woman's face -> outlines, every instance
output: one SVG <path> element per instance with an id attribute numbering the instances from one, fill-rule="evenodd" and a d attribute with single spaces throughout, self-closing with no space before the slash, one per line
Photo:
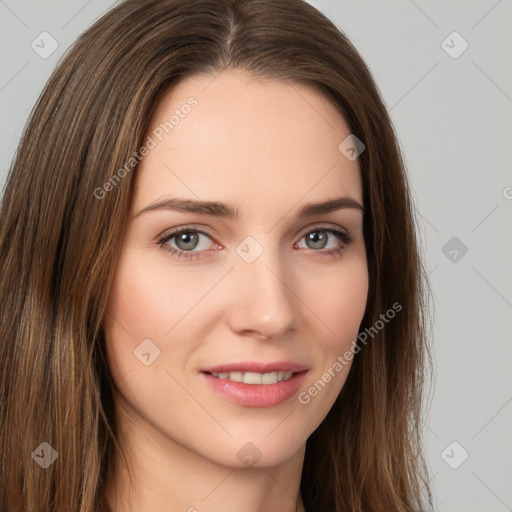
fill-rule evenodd
<path id="1" fill-rule="evenodd" d="M 362 183 L 357 159 L 347 159 L 338 147 L 351 132 L 337 110 L 316 91 L 296 84 L 251 78 L 246 72 L 228 70 L 216 77 L 201 74 L 184 80 L 163 98 L 155 111 L 140 154 L 144 156 L 137 168 L 134 192 L 124 242 L 104 322 L 109 364 L 117 387 L 116 406 L 128 423 L 162 441 L 162 449 L 175 443 L 213 461 L 232 467 L 247 465 L 272 466 L 303 450 L 306 440 L 326 416 L 346 380 L 351 363 L 344 355 L 356 338 L 367 303 L 368 278 L 363 229 Z M 306 205 L 348 197 L 336 209 L 306 208 Z M 198 202 L 215 202 L 210 207 L 194 206 Z"/>

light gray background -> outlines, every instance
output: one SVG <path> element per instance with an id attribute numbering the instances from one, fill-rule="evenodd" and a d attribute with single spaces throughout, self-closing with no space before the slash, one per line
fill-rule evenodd
<path id="1" fill-rule="evenodd" d="M 430 417 L 425 427 L 428 458 L 432 471 L 436 510 L 443 512 L 493 512 L 512 511 L 512 369 L 512 264 L 511 212 L 512 208 L 512 72 L 512 0 L 453 1 L 310 0 L 349 36 L 372 70 L 394 122 L 403 147 L 420 216 L 423 245 L 435 297 L 435 324 L 434 335 L 436 382 Z M 2 187 L 26 119 L 52 70 L 73 40 L 116 2 L 95 0 L 0 0 L 0 130 L 0 174 Z M 58 43 L 57 51 L 44 60 L 30 46 L 46 30 Z M 469 44 L 467 50 L 455 59 L 446 52 L 458 53 L 465 43 L 451 34 L 455 31 Z M 470 455 L 461 465 L 465 451 Z"/>

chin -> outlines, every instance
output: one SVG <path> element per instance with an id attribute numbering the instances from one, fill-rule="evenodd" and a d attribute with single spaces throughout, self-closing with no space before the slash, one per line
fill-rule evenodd
<path id="1" fill-rule="evenodd" d="M 215 453 L 210 453 L 209 458 L 220 464 L 233 468 L 254 467 L 259 468 L 276 466 L 294 457 L 303 455 L 308 434 L 301 432 L 299 428 L 290 429 L 290 427 L 281 429 L 278 425 L 281 418 L 274 426 L 275 430 L 248 429 L 231 439 L 218 440 L 218 444 L 212 439 Z"/>

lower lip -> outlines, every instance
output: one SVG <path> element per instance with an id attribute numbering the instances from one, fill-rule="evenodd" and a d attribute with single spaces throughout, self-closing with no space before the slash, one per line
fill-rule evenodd
<path id="1" fill-rule="evenodd" d="M 242 406 L 249 407 L 270 407 L 284 402 L 296 394 L 300 388 L 303 382 L 307 372 L 304 371 L 294 374 L 291 378 L 274 384 L 249 384 L 222 379 L 217 378 L 208 373 L 200 372 L 200 378 L 210 386 L 214 390 L 228 400 Z"/>

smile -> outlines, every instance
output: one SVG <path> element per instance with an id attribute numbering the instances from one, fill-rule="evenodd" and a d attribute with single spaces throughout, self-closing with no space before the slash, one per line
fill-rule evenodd
<path id="1" fill-rule="evenodd" d="M 261 384 L 265 385 L 278 383 L 290 379 L 293 375 L 293 371 L 277 371 L 266 373 L 247 372 L 235 371 L 233 372 L 226 372 L 218 373 L 212 372 L 211 375 L 216 378 L 236 382 L 242 382 L 246 384 L 256 385 Z"/>

